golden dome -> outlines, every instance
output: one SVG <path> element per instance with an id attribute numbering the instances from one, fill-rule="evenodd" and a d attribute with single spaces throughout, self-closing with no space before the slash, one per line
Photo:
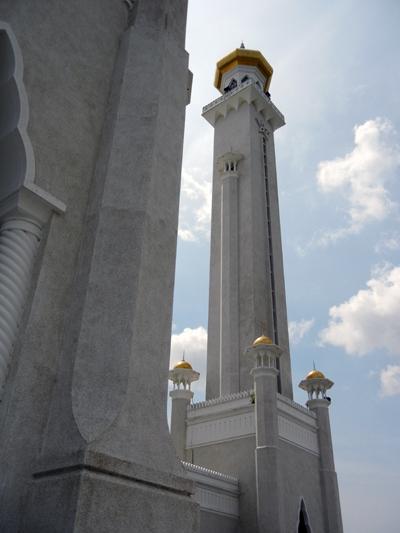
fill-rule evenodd
<path id="1" fill-rule="evenodd" d="M 186 369 L 193 370 L 191 364 L 184 360 L 182 360 L 175 364 L 173 368 L 176 369 Z"/>
<path id="2" fill-rule="evenodd" d="M 273 73 L 273 69 L 261 52 L 254 50 L 250 50 L 243 48 L 235 49 L 235 50 L 220 60 L 217 64 L 214 84 L 216 88 L 220 90 L 223 75 L 239 65 L 246 65 L 253 66 L 259 69 L 266 79 L 264 90 L 268 91 Z"/>
<path id="3" fill-rule="evenodd" d="M 263 335 L 254 340 L 253 345 L 254 346 L 269 344 L 269 345 L 274 343 L 272 341 L 269 337 Z"/>
<path id="4" fill-rule="evenodd" d="M 308 373 L 306 377 L 306 380 L 317 379 L 325 379 L 325 375 L 322 372 L 315 369 L 314 369 Z"/>

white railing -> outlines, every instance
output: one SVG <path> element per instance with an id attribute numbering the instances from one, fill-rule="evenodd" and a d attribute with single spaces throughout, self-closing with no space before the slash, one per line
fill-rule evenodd
<path id="1" fill-rule="evenodd" d="M 221 103 L 227 100 L 232 96 L 238 93 L 246 88 L 246 87 L 253 86 L 261 96 L 272 108 L 277 115 L 284 121 L 284 117 L 282 114 L 260 87 L 255 81 L 251 79 L 239 84 L 236 88 L 230 91 L 203 107 L 202 113 L 207 112 Z"/>

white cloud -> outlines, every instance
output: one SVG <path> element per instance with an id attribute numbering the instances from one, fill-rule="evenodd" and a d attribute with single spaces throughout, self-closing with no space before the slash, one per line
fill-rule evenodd
<path id="1" fill-rule="evenodd" d="M 380 374 L 381 388 L 381 396 L 391 396 L 400 395 L 400 365 L 389 365 L 382 369 Z"/>
<path id="2" fill-rule="evenodd" d="M 185 352 L 185 358 L 192 366 L 194 370 L 200 372 L 200 377 L 199 381 L 193 384 L 192 389 L 195 392 L 203 392 L 205 389 L 206 367 L 207 337 L 207 330 L 203 327 L 200 326 L 196 328 L 185 328 L 182 332 L 172 335 L 171 342 L 170 369 L 177 362 L 182 359 L 183 352 Z M 196 396 L 193 400 L 196 401 Z"/>
<path id="3" fill-rule="evenodd" d="M 194 139 L 188 140 L 185 146 L 184 159 L 182 173 L 182 179 L 178 234 L 181 239 L 187 241 L 195 241 L 209 238 L 210 229 L 211 207 L 211 192 L 212 184 L 211 180 L 212 168 L 212 146 L 213 140 L 212 131 L 207 129 L 205 133 L 201 131 Z"/>
<path id="4" fill-rule="evenodd" d="M 178 235 L 182 240 L 191 241 L 195 241 L 201 238 L 208 238 L 210 230 L 211 204 L 211 183 L 200 168 L 194 167 L 189 171 L 184 168 L 182 172 L 181 202 Z"/>
<path id="5" fill-rule="evenodd" d="M 345 227 L 327 232 L 314 238 L 314 244 L 323 246 L 342 238 L 349 234 L 358 233 L 368 222 L 384 220 L 392 210 L 395 204 L 390 198 L 386 184 L 400 164 L 400 150 L 393 125 L 386 119 L 378 118 L 354 127 L 354 149 L 343 157 L 321 162 L 318 167 L 317 176 L 318 185 L 324 193 L 331 193 L 336 191 L 342 194 L 346 201 L 345 211 L 348 217 L 348 222 Z"/>
<path id="6" fill-rule="evenodd" d="M 393 233 L 383 235 L 381 239 L 377 243 L 374 248 L 375 253 L 392 252 L 400 249 L 400 234 Z"/>
<path id="7" fill-rule="evenodd" d="M 315 321 L 314 319 L 307 320 L 303 319 L 299 321 L 289 321 L 289 336 L 291 344 L 298 344 L 302 339 L 310 330 L 313 326 Z"/>
<path id="8" fill-rule="evenodd" d="M 362 356 L 370 352 L 381 349 L 395 355 L 400 355 L 400 330 L 399 326 L 400 306 L 400 267 L 394 267 L 387 264 L 372 271 L 372 277 L 367 283 L 367 288 L 359 291 L 348 300 L 341 304 L 330 308 L 329 312 L 330 318 L 328 327 L 320 333 L 321 342 L 341 347 L 349 354 Z"/>

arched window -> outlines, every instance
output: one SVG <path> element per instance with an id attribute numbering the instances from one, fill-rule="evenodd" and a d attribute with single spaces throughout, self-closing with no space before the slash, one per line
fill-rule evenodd
<path id="1" fill-rule="evenodd" d="M 19 189 L 26 179 L 28 172 L 28 164 L 32 162 L 29 152 L 31 149 L 30 144 L 26 137 L 27 108 L 26 97 L 22 84 L 22 67 L 14 37 L 8 27 L 0 21 L 0 173 L 1 177 L 0 188 L 0 201 Z"/>
<path id="2" fill-rule="evenodd" d="M 298 526 L 297 533 L 312 533 L 311 530 L 309 523 L 307 512 L 305 507 L 304 500 L 301 501 L 301 502 L 299 514 Z"/>

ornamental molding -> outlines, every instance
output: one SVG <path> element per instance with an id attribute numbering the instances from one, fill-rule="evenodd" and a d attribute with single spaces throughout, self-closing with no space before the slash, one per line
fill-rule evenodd
<path id="1" fill-rule="evenodd" d="M 189 449 L 232 440 L 249 437 L 255 437 L 255 413 L 254 406 L 251 402 L 251 392 L 247 391 L 212 401 L 201 402 L 188 408 L 187 425 L 187 440 L 186 445 Z M 277 397 L 279 438 L 314 454 L 319 454 L 316 415 L 298 404 L 278 394 Z"/>
<path id="2" fill-rule="evenodd" d="M 224 494 L 197 484 L 195 484 L 194 500 L 200 505 L 200 509 L 213 512 L 235 518 L 239 518 L 239 497 L 227 494 Z"/>
<path id="3" fill-rule="evenodd" d="M 184 462 L 182 462 L 190 480 L 195 483 L 193 499 L 199 504 L 201 509 L 235 518 L 239 517 L 239 483 L 236 478 L 199 466 Z"/>
<path id="4" fill-rule="evenodd" d="M 229 111 L 233 110 L 237 110 L 242 103 L 253 104 L 258 112 L 262 113 L 264 119 L 270 123 L 273 131 L 281 127 L 285 124 L 285 120 L 282 114 L 270 99 L 256 83 L 254 80 L 247 80 L 239 85 L 234 89 L 223 95 L 204 107 L 203 106 L 202 115 L 213 127 L 220 117 L 226 117 Z"/>
<path id="5" fill-rule="evenodd" d="M 224 483 L 224 488 L 235 491 L 238 490 L 239 481 L 236 477 L 221 473 L 205 467 L 183 461 L 180 461 L 186 470 L 188 472 L 202 476 L 204 476 L 209 480 L 213 479 Z"/>

